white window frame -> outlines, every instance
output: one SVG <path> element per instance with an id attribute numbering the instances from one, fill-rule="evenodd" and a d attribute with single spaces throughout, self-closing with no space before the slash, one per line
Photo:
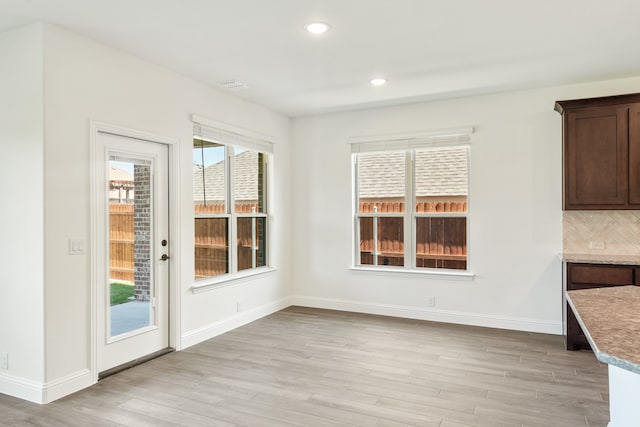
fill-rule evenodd
<path id="1" fill-rule="evenodd" d="M 355 252 L 353 261 L 353 265 L 359 267 L 392 269 L 405 268 L 408 264 L 407 243 L 411 240 L 408 235 L 411 231 L 407 225 L 411 214 L 407 211 L 409 190 L 413 185 L 409 178 L 410 165 L 407 160 L 407 156 L 405 156 L 405 193 L 404 198 L 405 212 L 377 212 L 377 207 L 374 207 L 374 213 L 359 213 L 359 206 L 360 204 L 358 186 L 359 179 L 358 172 L 358 153 L 353 153 L 352 158 L 353 169 L 354 203 L 353 209 L 354 215 L 355 245 Z M 378 218 L 403 218 L 403 240 L 405 249 L 403 267 L 378 265 L 377 238 Z M 373 226 L 373 238 L 374 242 L 372 250 L 373 264 L 360 264 L 360 218 L 372 218 Z"/>
<path id="2" fill-rule="evenodd" d="M 470 152 L 470 136 L 473 132 L 473 127 L 427 132 L 418 134 L 377 137 L 355 137 L 350 140 L 352 154 L 353 234 L 352 269 L 365 271 L 414 273 L 441 276 L 472 278 L 470 258 L 470 194 L 467 195 L 467 212 L 416 212 L 415 180 L 416 176 L 415 153 L 422 150 L 449 147 L 466 147 L 468 151 L 467 156 L 467 170 L 469 170 Z M 360 204 L 358 186 L 358 153 L 383 153 L 385 152 L 405 152 L 405 190 L 404 201 L 405 211 L 398 213 L 359 213 Z M 467 250 L 465 270 L 439 268 L 417 267 L 417 218 L 436 218 L 466 218 L 466 244 Z M 377 226 L 377 219 L 383 217 L 403 217 L 404 266 L 393 266 L 377 265 L 377 245 L 375 233 Z M 360 241 L 360 218 L 372 217 L 374 222 L 373 264 L 361 264 Z M 469 189 L 470 174 L 467 174 L 467 186 Z"/>
<path id="3" fill-rule="evenodd" d="M 270 251 L 269 248 L 270 237 L 269 230 L 269 195 L 268 186 L 269 167 L 270 163 L 269 159 L 270 155 L 260 151 L 252 150 L 264 155 L 264 166 L 263 199 L 264 212 L 239 213 L 235 211 L 235 174 L 231 171 L 235 171 L 235 156 L 233 152 L 236 147 L 232 146 L 225 146 L 225 152 L 228 164 L 227 171 L 229 178 L 227 179 L 228 185 L 227 191 L 230 202 L 226 208 L 230 214 L 231 226 L 229 227 L 233 244 L 233 251 L 230 244 L 230 274 L 237 274 L 242 272 L 253 271 L 262 268 L 269 268 Z M 239 218 L 252 218 L 252 266 L 250 269 L 238 270 L 237 226 Z M 257 244 L 256 231 L 256 218 L 265 218 L 265 266 L 256 267 L 256 259 L 259 248 Z"/>
<path id="4" fill-rule="evenodd" d="M 195 280 L 192 286 L 192 292 L 198 292 L 213 287 L 226 286 L 248 277 L 269 273 L 276 270 L 272 264 L 272 242 L 271 235 L 272 211 L 271 207 L 272 193 L 271 179 L 272 173 L 273 143 L 266 137 L 243 130 L 193 115 L 194 125 L 202 130 L 194 132 L 194 137 L 219 144 L 224 146 L 225 166 L 225 212 L 196 214 L 192 210 L 194 222 L 196 218 L 226 218 L 228 222 L 228 273 L 226 273 Z M 234 152 L 235 148 L 243 149 L 257 152 L 264 155 L 263 200 L 264 212 L 238 213 L 235 209 L 235 173 L 235 159 Z M 253 218 L 252 225 L 252 268 L 238 270 L 238 263 L 237 224 L 239 218 Z M 256 266 L 256 257 L 258 249 L 256 231 L 256 218 L 265 218 L 265 266 Z"/>

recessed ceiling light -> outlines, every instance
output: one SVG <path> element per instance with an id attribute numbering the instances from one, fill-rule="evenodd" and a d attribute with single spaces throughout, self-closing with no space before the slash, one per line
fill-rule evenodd
<path id="1" fill-rule="evenodd" d="M 322 22 L 314 22 L 307 24 L 304 26 L 305 30 L 313 34 L 322 34 L 326 32 L 331 28 L 330 25 Z"/>
<path id="2" fill-rule="evenodd" d="M 384 78 L 375 78 L 369 81 L 374 86 L 381 86 L 385 84 L 386 84 L 387 80 Z"/>

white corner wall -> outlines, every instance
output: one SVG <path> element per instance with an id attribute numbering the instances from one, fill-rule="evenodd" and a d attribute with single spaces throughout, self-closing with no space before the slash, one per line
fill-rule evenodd
<path id="1" fill-rule="evenodd" d="M 42 84 L 43 77 L 42 50 L 42 25 L 33 25 L 0 34 L 0 138 L 0 180 L 2 184 L 3 199 L 0 211 L 0 267 L 2 274 L 0 281 L 0 352 L 8 352 L 8 370 L 0 369 L 0 392 L 14 395 L 29 400 L 37 400 L 39 393 L 38 385 L 44 380 L 44 316 L 43 303 L 44 249 L 43 170 L 43 107 Z"/>
<path id="2" fill-rule="evenodd" d="M 293 274 L 296 304 L 484 326 L 561 334 L 561 263 L 558 256 L 562 247 L 561 186 L 561 116 L 553 110 L 555 100 L 608 95 L 637 91 L 640 79 L 631 79 L 455 99 L 344 113 L 320 115 L 294 119 L 292 123 L 295 214 L 293 240 L 294 253 Z M 476 132 L 472 136 L 470 166 L 470 269 L 476 275 L 473 280 L 440 279 L 432 276 L 349 270 L 352 257 L 351 172 L 349 138 L 355 136 L 407 133 L 451 128 L 474 125 Z M 427 296 L 435 296 L 435 308 L 426 308 Z"/>
<path id="3" fill-rule="evenodd" d="M 68 255 L 68 238 L 79 238 L 90 239 L 90 209 L 89 180 L 90 168 L 89 123 L 94 120 L 158 135 L 179 142 L 180 168 L 177 176 L 179 180 L 178 209 L 180 219 L 179 236 L 173 236 L 171 251 L 174 262 L 170 268 L 178 268 L 179 281 L 170 285 L 179 287 L 180 311 L 177 347 L 190 345 L 288 305 L 290 260 L 289 251 L 289 151 L 289 119 L 229 94 L 219 91 L 137 58 L 54 26 L 45 25 L 45 155 L 44 159 L 46 324 L 46 400 L 51 400 L 93 382 L 89 371 L 91 354 L 90 307 L 90 255 Z M 267 275 L 196 294 L 190 291 L 193 280 L 192 133 L 191 117 L 193 113 L 273 137 L 275 141 L 275 213 L 271 237 L 274 261 L 277 271 Z M 236 301 L 242 301 L 243 313 L 236 313 Z"/>

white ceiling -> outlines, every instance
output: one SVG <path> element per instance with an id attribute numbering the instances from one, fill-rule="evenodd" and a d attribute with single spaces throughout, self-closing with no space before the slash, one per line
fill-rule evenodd
<path id="1" fill-rule="evenodd" d="M 236 79 L 249 87 L 233 93 L 290 116 L 361 108 L 557 84 L 640 75 L 640 24 L 640 1 L 635 0 L 373 0 L 0 0 L 0 32 L 39 20 L 53 23 L 214 86 L 223 80 Z M 333 29 L 322 37 L 304 32 L 303 25 L 315 19 L 330 23 Z M 384 87 L 372 87 L 368 82 L 373 76 L 385 76 L 389 81 Z"/>

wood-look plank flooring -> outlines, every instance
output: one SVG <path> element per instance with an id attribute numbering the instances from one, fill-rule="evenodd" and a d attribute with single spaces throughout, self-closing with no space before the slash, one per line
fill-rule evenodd
<path id="1" fill-rule="evenodd" d="M 92 387 L 47 405 L 37 405 L 0 394 L 0 426 L 274 426 L 469 427 L 606 427 L 608 420 L 607 369 L 589 352 L 568 352 L 563 349 L 562 337 L 296 307 L 284 310 L 180 352 L 172 353 L 107 378 Z"/>

